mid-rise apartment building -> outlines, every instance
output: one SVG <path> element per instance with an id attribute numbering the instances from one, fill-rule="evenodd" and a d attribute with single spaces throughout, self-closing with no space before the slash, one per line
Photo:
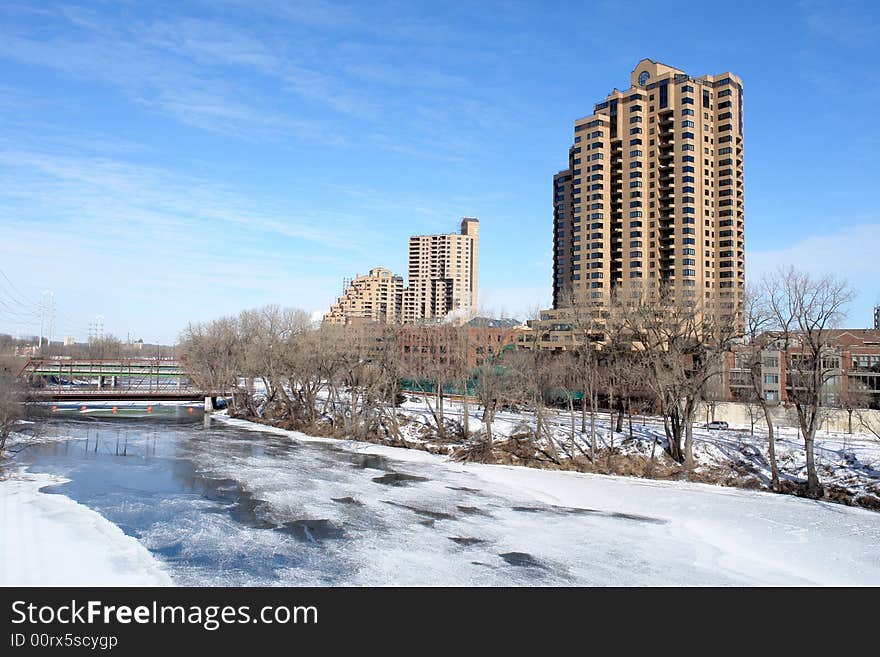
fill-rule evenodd
<path id="1" fill-rule="evenodd" d="M 367 321 L 390 323 L 399 323 L 404 286 L 403 278 L 384 268 L 373 268 L 368 275 L 354 278 L 346 288 L 343 294 L 324 317 L 326 323 L 343 325 Z"/>
<path id="2" fill-rule="evenodd" d="M 462 322 L 471 318 L 477 309 L 478 275 L 479 220 L 472 217 L 463 217 L 459 233 L 412 236 L 409 241 L 409 285 L 404 289 L 404 279 L 383 268 L 375 268 L 366 276 L 357 277 L 347 284 L 343 294 L 324 317 L 326 323 L 343 325 L 367 321 L 410 324 L 440 320 L 452 313 Z"/>
<path id="3" fill-rule="evenodd" d="M 640 294 L 644 288 L 656 293 L 662 285 L 681 302 L 711 301 L 723 321 L 739 321 L 744 295 L 745 215 L 743 177 L 743 89 L 741 80 L 731 72 L 693 77 L 680 70 L 645 58 L 631 71 L 629 85 L 624 91 L 616 89 L 594 106 L 593 113 L 575 121 L 568 168 L 556 174 L 553 181 L 554 241 L 553 297 L 555 311 L 577 304 L 601 305 L 615 287 L 623 293 Z M 550 311 L 547 319 L 559 319 L 564 313 Z"/>
<path id="4" fill-rule="evenodd" d="M 407 323 L 441 319 L 454 312 L 466 321 L 477 309 L 478 276 L 479 221 L 471 216 L 462 219 L 460 232 L 451 234 L 412 236 L 409 242 L 409 283 L 403 295 L 402 322 Z"/>

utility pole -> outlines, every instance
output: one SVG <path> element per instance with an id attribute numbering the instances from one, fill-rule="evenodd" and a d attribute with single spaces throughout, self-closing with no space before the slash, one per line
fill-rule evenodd
<path id="1" fill-rule="evenodd" d="M 101 315 L 97 315 L 93 321 L 89 323 L 89 335 L 88 340 L 90 344 L 96 341 L 104 339 L 104 317 Z"/>
<path id="2" fill-rule="evenodd" d="M 52 335 L 54 330 L 55 316 L 55 309 L 54 292 L 46 289 L 42 294 L 40 302 L 40 332 L 38 340 L 38 347 L 42 349 L 44 329 L 48 319 L 48 338 L 47 343 L 51 348 Z"/>
<path id="3" fill-rule="evenodd" d="M 56 308 L 54 296 L 54 292 L 49 290 L 48 294 L 49 298 L 48 311 L 48 346 L 51 348 L 52 341 L 54 336 L 54 331 L 56 316 Z"/>

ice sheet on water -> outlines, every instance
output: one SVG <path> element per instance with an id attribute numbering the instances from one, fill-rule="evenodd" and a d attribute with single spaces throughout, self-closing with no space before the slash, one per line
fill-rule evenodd
<path id="1" fill-rule="evenodd" d="M 266 454 L 208 449 L 201 454 L 200 477 L 235 480 L 252 498 L 261 500 L 260 515 L 275 531 L 243 526 L 220 514 L 169 514 L 168 523 L 154 527 L 142 538 L 153 550 L 181 535 L 188 536 L 182 557 L 168 555 L 170 569 L 181 583 L 240 584 L 438 585 L 619 584 L 678 583 L 680 575 L 674 568 L 687 571 L 690 583 L 733 583 L 741 580 L 710 569 L 693 568 L 696 551 L 649 518 L 598 513 L 541 505 L 532 514 L 516 511 L 523 502 L 504 490 L 481 481 L 471 473 L 448 465 L 374 460 L 364 467 L 362 456 L 317 445 L 299 445 L 286 452 L 269 437 Z M 415 476 L 407 486 L 392 486 L 376 481 L 383 472 Z M 333 528 L 328 535 L 310 531 L 312 527 Z M 220 566 L 212 572 L 202 566 L 212 562 Z M 523 567 L 526 560 L 540 565 Z"/>
<path id="2" fill-rule="evenodd" d="M 429 454 L 377 446 L 304 439 L 285 431 L 253 432 L 237 424 L 233 427 L 168 429 L 161 437 L 130 435 L 128 456 L 77 451 L 94 474 L 83 481 L 62 447 L 43 446 L 44 464 L 71 470 L 72 483 L 60 491 L 74 494 L 138 539 L 166 564 L 176 583 L 188 585 L 567 585 L 880 583 L 876 546 L 880 540 L 880 514 L 786 497 L 714 487 L 491 466 L 452 464 Z M 415 477 L 399 487 L 378 481 L 390 473 Z"/>

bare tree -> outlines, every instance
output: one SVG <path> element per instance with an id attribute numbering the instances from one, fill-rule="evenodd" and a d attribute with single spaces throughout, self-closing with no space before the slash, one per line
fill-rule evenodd
<path id="1" fill-rule="evenodd" d="M 470 456 L 476 460 L 484 462 L 491 462 L 495 461 L 493 426 L 499 408 L 510 399 L 511 386 L 509 381 L 511 377 L 511 371 L 506 361 L 512 360 L 509 352 L 493 355 L 484 352 L 486 357 L 477 359 L 476 367 L 473 371 L 474 381 L 474 391 L 477 400 L 483 409 L 481 419 L 482 431 L 477 438 L 477 442 L 474 449 L 470 450 Z"/>
<path id="2" fill-rule="evenodd" d="M 635 348 L 642 351 L 647 373 L 647 381 L 659 402 L 670 456 L 690 470 L 694 466 L 693 445 L 693 425 L 698 404 L 705 398 L 710 382 L 722 373 L 721 356 L 739 332 L 738 322 L 721 321 L 716 304 L 704 301 L 697 297 L 682 297 L 665 287 L 658 291 L 646 290 L 636 299 L 629 299 L 618 307 L 623 309 L 625 320 Z"/>
<path id="3" fill-rule="evenodd" d="M 523 404 L 531 408 L 535 419 L 535 424 L 532 433 L 533 448 L 551 462 L 559 464 L 559 455 L 545 404 L 545 394 L 559 384 L 558 373 L 557 354 L 549 350 L 538 348 L 536 343 L 529 348 L 517 350 L 504 359 L 510 370 L 507 380 L 508 391 Z M 539 336 L 535 333 L 532 337 L 536 342 Z"/>
<path id="4" fill-rule="evenodd" d="M 762 416 L 762 412 L 760 403 L 756 403 L 754 397 L 750 395 L 740 402 L 744 405 L 750 424 L 750 435 L 754 436 L 755 431 L 755 427 L 758 421 Z M 773 460 L 775 462 L 775 454 Z M 772 464 L 771 469 L 773 470 Z"/>
<path id="5" fill-rule="evenodd" d="M 0 360 L 0 460 L 4 457 L 9 437 L 18 423 L 24 416 L 25 391 L 23 385 L 17 378 L 20 363 L 13 357 Z"/>
<path id="6" fill-rule="evenodd" d="M 795 407 L 805 447 L 807 474 L 807 493 L 817 498 L 822 493 L 815 462 L 814 445 L 815 435 L 821 421 L 821 410 L 825 404 L 826 386 L 840 375 L 839 359 L 830 343 L 831 332 L 843 317 L 845 308 L 852 298 L 853 292 L 846 282 L 829 275 L 813 278 L 807 273 L 790 268 L 782 270 L 767 278 L 764 285 L 770 308 L 786 357 L 786 397 Z"/>
<path id="7" fill-rule="evenodd" d="M 573 295 L 569 304 L 573 342 L 573 354 L 571 363 L 573 384 L 582 391 L 581 406 L 581 434 L 586 433 L 587 415 L 590 421 L 589 458 L 591 462 L 595 462 L 597 450 L 596 419 L 598 411 L 598 397 L 602 382 L 599 371 L 600 352 L 599 346 L 605 338 L 598 306 L 585 303 Z"/>
<path id="8" fill-rule="evenodd" d="M 188 325 L 181 335 L 179 347 L 182 359 L 192 380 L 204 390 L 236 390 L 243 359 L 237 329 L 237 318 L 225 317 L 208 323 Z M 233 411 L 237 410 L 239 395 L 233 394 Z"/>
<path id="9" fill-rule="evenodd" d="M 122 357 L 122 341 L 112 334 L 108 334 L 90 342 L 88 346 L 88 354 L 90 358 L 103 359 L 117 359 Z"/>
<path id="10" fill-rule="evenodd" d="M 874 416 L 871 410 L 864 408 L 858 408 L 855 412 L 856 417 L 858 420 L 860 428 L 865 430 L 879 440 L 880 440 L 880 419 L 878 419 L 876 415 L 877 411 L 873 410 Z"/>
<path id="11" fill-rule="evenodd" d="M 859 414 L 864 415 L 864 411 L 870 408 L 872 398 L 872 394 L 870 388 L 865 383 L 852 377 L 841 386 L 840 403 L 841 408 L 847 413 L 847 431 L 851 436 L 853 433 L 853 419 L 854 413 L 859 420 Z"/>
<path id="12" fill-rule="evenodd" d="M 422 392 L 440 439 L 446 439 L 447 433 L 445 410 L 447 391 L 460 385 L 465 374 L 467 344 L 462 344 L 462 329 L 449 324 L 442 325 L 425 325 L 406 328 L 411 349 L 406 361 L 406 372 L 414 387 Z"/>
<path id="13" fill-rule="evenodd" d="M 772 300 L 776 295 L 772 289 L 772 283 L 765 283 L 762 289 L 748 289 L 745 299 L 746 365 L 749 375 L 749 393 L 745 401 L 752 423 L 752 434 L 754 434 L 755 419 L 752 414 L 756 404 L 762 412 L 768 433 L 768 452 L 771 469 L 771 486 L 773 490 L 779 490 L 779 469 L 776 455 L 774 423 L 771 411 L 771 401 L 767 399 L 763 389 L 764 365 L 767 332 L 775 323 Z"/>
<path id="14" fill-rule="evenodd" d="M 582 348 L 577 347 L 573 350 L 566 351 L 557 356 L 558 378 L 562 385 L 561 390 L 562 398 L 567 407 L 569 415 L 569 445 L 566 451 L 573 457 L 576 449 L 581 456 L 585 455 L 592 460 L 595 454 L 585 454 L 579 439 L 577 424 L 577 412 L 575 402 L 577 394 L 582 394 L 580 408 L 581 421 L 580 438 L 585 433 L 586 415 L 586 394 L 584 390 L 582 365 L 580 352 Z"/>

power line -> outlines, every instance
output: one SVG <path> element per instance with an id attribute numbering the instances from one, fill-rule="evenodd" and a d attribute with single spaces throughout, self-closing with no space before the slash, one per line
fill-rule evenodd
<path id="1" fill-rule="evenodd" d="M 39 332 L 38 341 L 43 337 L 48 326 L 48 338 L 51 342 L 57 334 L 74 335 L 86 335 L 91 325 L 87 325 L 80 319 L 76 319 L 58 310 L 58 305 L 53 291 L 45 291 L 38 302 L 30 302 L 4 271 L 0 268 L 0 319 L 6 324 L 17 327 L 28 326 L 35 333 Z M 38 331 L 37 324 L 41 325 Z"/>
<path id="2" fill-rule="evenodd" d="M 11 299 L 18 304 L 24 307 L 28 307 L 32 304 L 26 301 L 22 301 L 23 294 L 16 287 L 8 277 L 4 271 L 0 268 L 0 274 L 14 293 L 6 292 Z"/>

